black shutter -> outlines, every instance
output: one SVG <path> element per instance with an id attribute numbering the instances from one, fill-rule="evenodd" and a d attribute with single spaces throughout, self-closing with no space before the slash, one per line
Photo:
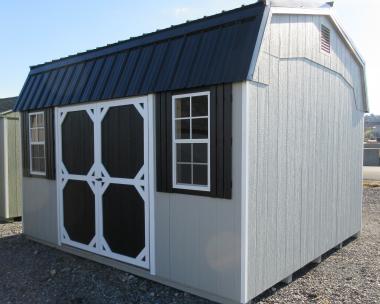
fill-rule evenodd
<path id="1" fill-rule="evenodd" d="M 22 160 L 23 176 L 25 177 L 29 177 L 30 175 L 29 150 L 29 124 L 28 113 L 26 112 L 21 112 L 21 125 L 22 153 Z"/>
<path id="2" fill-rule="evenodd" d="M 232 195 L 232 84 L 225 84 L 216 86 L 204 88 L 205 87 L 184 91 L 168 92 L 157 94 L 156 111 L 156 150 L 157 192 L 171 192 L 231 199 Z M 198 92 L 200 91 L 210 91 L 210 150 L 211 188 L 210 192 L 188 190 L 176 189 L 172 188 L 172 142 L 171 127 L 172 121 L 171 104 L 173 95 Z"/>
<path id="3" fill-rule="evenodd" d="M 56 166 L 55 161 L 55 138 L 54 115 L 54 108 L 49 108 L 45 110 L 45 139 L 46 161 L 46 178 L 53 180 L 55 180 L 55 176 L 56 172 L 55 167 Z"/>
<path id="4" fill-rule="evenodd" d="M 54 108 L 49 108 L 44 110 L 45 126 L 45 142 L 46 164 L 46 178 L 48 179 L 55 180 L 55 141 L 54 118 Z M 22 154 L 23 176 L 28 177 L 32 176 L 30 173 L 30 165 L 29 126 L 29 112 L 21 112 L 21 120 Z M 37 176 L 41 178 L 45 176 Z"/>

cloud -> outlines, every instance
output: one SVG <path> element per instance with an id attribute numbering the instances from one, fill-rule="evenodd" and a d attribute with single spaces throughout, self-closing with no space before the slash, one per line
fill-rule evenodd
<path id="1" fill-rule="evenodd" d="M 191 15 L 191 9 L 188 7 L 176 7 L 178 8 L 174 8 L 173 11 L 175 17 L 180 18 L 187 17 Z"/>

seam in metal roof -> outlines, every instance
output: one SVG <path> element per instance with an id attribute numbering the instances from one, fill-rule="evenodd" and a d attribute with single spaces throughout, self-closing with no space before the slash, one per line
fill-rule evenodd
<path id="1" fill-rule="evenodd" d="M 32 67 L 22 90 L 15 109 L 21 111 L 72 104 L 141 95 L 152 93 L 246 80 L 250 66 L 265 8 L 264 3 L 258 3 L 209 17 L 186 23 L 139 37 Z"/>

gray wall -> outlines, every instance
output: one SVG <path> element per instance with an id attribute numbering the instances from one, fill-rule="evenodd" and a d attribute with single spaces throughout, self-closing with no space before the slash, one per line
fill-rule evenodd
<path id="1" fill-rule="evenodd" d="M 233 172 L 232 178 L 233 182 L 232 200 L 228 200 L 188 195 L 157 193 L 155 205 L 156 215 L 155 221 L 156 225 L 156 253 L 157 275 L 165 279 L 177 282 L 184 285 L 240 302 L 240 282 L 241 244 L 240 240 L 241 220 L 241 138 L 242 131 L 241 120 L 241 98 L 242 88 L 241 84 L 233 84 L 233 160 L 232 164 Z"/>
<path id="2" fill-rule="evenodd" d="M 23 180 L 23 228 L 25 234 L 35 239 L 50 243 L 55 245 L 58 244 L 58 234 L 57 230 L 58 226 L 57 219 L 57 203 L 56 182 L 42 178 L 34 177 L 36 178 L 24 177 Z"/>
<path id="3" fill-rule="evenodd" d="M 326 17 L 314 16 L 304 16 L 274 15 L 270 26 L 265 35 L 253 81 L 249 83 L 249 154 L 248 158 L 249 172 L 248 182 L 249 186 L 248 261 L 248 297 L 252 298 L 286 277 L 357 232 L 361 230 L 361 216 L 363 133 L 363 94 L 361 69 Z M 321 21 L 332 29 L 332 53 L 329 57 L 319 50 Z"/>

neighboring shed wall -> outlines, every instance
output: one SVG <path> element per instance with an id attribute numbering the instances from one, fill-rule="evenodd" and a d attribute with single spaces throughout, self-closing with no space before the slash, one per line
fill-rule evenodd
<path id="1" fill-rule="evenodd" d="M 361 223 L 363 113 L 356 108 L 363 109 L 363 80 L 360 67 L 326 17 L 316 16 L 304 16 L 274 15 L 264 39 L 253 81 L 248 84 L 249 123 L 248 158 L 248 205 L 249 218 L 248 229 L 248 297 L 252 298 L 286 277 L 349 237 L 360 231 Z M 326 55 L 319 50 L 321 21 L 331 29 L 332 55 Z"/>
<path id="2" fill-rule="evenodd" d="M 4 214 L 5 212 L 5 181 L 4 177 L 5 173 L 5 157 L 4 150 L 5 146 L 4 141 L 4 118 L 0 117 L 0 214 Z"/>
<path id="3" fill-rule="evenodd" d="M 0 118 L 0 179 L 0 217 L 5 219 L 18 217 L 21 216 L 21 161 L 20 138 L 20 122 L 18 113 L 10 112 L 12 113 L 4 114 Z"/>
<path id="4" fill-rule="evenodd" d="M 232 122 L 233 126 L 232 177 L 233 182 L 232 195 L 232 200 L 178 194 L 162 193 L 156 193 L 155 211 L 156 215 L 155 221 L 156 239 L 156 254 L 157 276 L 200 290 L 236 301 L 240 301 L 240 260 L 241 252 L 240 247 L 241 193 L 240 189 L 241 181 L 241 136 L 242 132 L 241 117 L 241 84 L 233 84 L 233 113 Z"/>

